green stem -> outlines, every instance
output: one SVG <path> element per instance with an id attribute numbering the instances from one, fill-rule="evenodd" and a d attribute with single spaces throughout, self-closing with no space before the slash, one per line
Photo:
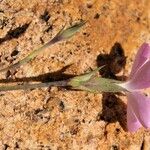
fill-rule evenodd
<path id="1" fill-rule="evenodd" d="M 8 71 L 10 69 L 14 69 L 21 66 L 22 65 L 27 63 L 36 57 L 41 51 L 45 49 L 49 46 L 54 44 L 59 41 L 57 39 L 55 36 L 51 41 L 47 42 L 46 44 L 39 48 L 30 53 L 30 54 L 20 61 L 7 67 L 0 70 L 0 73 L 6 71 Z"/>
<path id="2" fill-rule="evenodd" d="M 59 87 L 64 87 L 68 86 L 68 80 L 65 80 L 61 81 L 49 82 L 43 83 L 29 84 L 18 85 L 10 86 L 0 86 L 0 91 L 5 91 L 20 90 L 24 90 L 37 88 L 46 87 L 56 86 Z"/>

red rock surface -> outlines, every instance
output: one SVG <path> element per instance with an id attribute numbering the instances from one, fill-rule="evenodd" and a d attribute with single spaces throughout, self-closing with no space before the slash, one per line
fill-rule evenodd
<path id="1" fill-rule="evenodd" d="M 63 26 L 67 27 L 82 20 L 86 20 L 87 22 L 80 32 L 70 39 L 53 46 L 44 51 L 31 62 L 13 71 L 5 73 L 0 75 L 1 81 L 4 79 L 11 79 L 20 78 L 25 82 L 37 80 L 44 81 L 48 79 L 61 79 L 65 76 L 59 71 L 63 69 L 65 74 L 78 75 L 86 72 L 97 67 L 99 61 L 103 63 L 104 56 L 109 57 L 110 68 L 113 73 L 121 76 L 129 74 L 133 60 L 139 46 L 146 41 L 150 41 L 150 0 L 121 0 L 55 0 L 0 0 L 0 67 L 2 68 L 18 61 L 22 59 L 34 49 L 51 39 Z M 102 94 L 96 94 L 80 91 L 72 91 L 54 87 L 52 88 L 46 88 L 23 91 L 23 90 L 18 91 L 4 92 L 0 92 L 0 149 L 31 149 L 46 150 L 50 149 L 55 150 L 139 150 L 150 150 L 150 132 L 143 128 L 132 134 L 126 131 L 126 96 Z M 117 55 L 110 53 L 114 48 L 116 41 L 122 46 L 126 60 L 126 65 L 119 65 Z"/>

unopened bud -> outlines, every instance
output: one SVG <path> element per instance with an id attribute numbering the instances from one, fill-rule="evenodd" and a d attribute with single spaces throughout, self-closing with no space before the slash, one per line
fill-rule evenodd
<path id="1" fill-rule="evenodd" d="M 117 92 L 126 91 L 125 89 L 118 85 L 116 84 L 122 82 L 120 81 L 114 80 L 112 79 L 108 79 L 99 77 L 95 77 L 95 73 L 103 67 L 99 68 L 87 74 L 75 77 L 70 80 L 68 84 L 70 86 L 74 89 L 78 89 L 92 92 L 96 93 L 101 92 Z"/>
<path id="2" fill-rule="evenodd" d="M 70 27 L 64 30 L 62 30 L 58 33 L 56 37 L 57 37 L 57 38 L 62 40 L 63 38 L 63 40 L 66 39 L 70 38 L 71 37 L 77 32 L 79 31 L 81 27 L 85 24 L 85 21 L 83 21 Z"/>

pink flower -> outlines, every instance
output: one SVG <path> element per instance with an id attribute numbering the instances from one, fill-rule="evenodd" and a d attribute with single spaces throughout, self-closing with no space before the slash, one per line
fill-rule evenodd
<path id="1" fill-rule="evenodd" d="M 136 56 L 135 55 L 135 59 L 129 78 L 130 79 L 126 82 L 118 84 L 120 86 L 124 88 L 129 92 L 125 93 L 127 94 L 128 101 L 127 104 L 127 125 L 128 129 L 130 132 L 134 132 L 142 126 L 146 128 L 150 128 L 150 97 L 148 97 L 141 93 L 140 90 L 150 87 L 150 44 L 146 43 L 144 43 L 140 48 Z"/>
<path id="2" fill-rule="evenodd" d="M 86 90 L 88 91 L 97 93 L 98 92 L 118 92 L 122 91 L 126 93 L 128 99 L 127 106 L 127 125 L 129 132 L 133 132 L 137 131 L 140 127 L 150 128 L 150 97 L 148 97 L 141 93 L 142 89 L 144 89 L 150 87 L 150 44 L 146 43 L 144 43 L 140 48 L 135 58 L 131 72 L 129 78 L 126 82 L 121 82 L 116 80 L 103 78 L 95 77 L 95 72 L 96 72 L 102 68 L 99 68 L 87 74 L 79 76 L 73 78 L 69 81 L 68 85 L 75 89 Z"/>

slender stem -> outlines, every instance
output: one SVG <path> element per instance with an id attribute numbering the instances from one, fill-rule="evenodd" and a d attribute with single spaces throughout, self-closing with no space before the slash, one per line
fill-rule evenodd
<path id="1" fill-rule="evenodd" d="M 8 71 L 10 69 L 14 69 L 21 66 L 22 65 L 27 63 L 36 57 L 41 51 L 45 49 L 49 46 L 55 44 L 57 41 L 58 43 L 59 38 L 58 40 L 55 36 L 51 41 L 47 42 L 46 44 L 39 48 L 30 53 L 30 54 L 20 61 L 7 67 L 0 70 L 0 73 L 6 71 Z"/>
<path id="2" fill-rule="evenodd" d="M 43 83 L 29 84 L 18 85 L 10 86 L 0 86 L 0 91 L 7 91 L 18 90 L 22 90 L 20 89 L 24 90 L 38 88 L 45 87 L 49 87 L 53 86 L 62 87 L 68 86 L 68 80 L 65 80 L 61 81 L 49 82 Z"/>

